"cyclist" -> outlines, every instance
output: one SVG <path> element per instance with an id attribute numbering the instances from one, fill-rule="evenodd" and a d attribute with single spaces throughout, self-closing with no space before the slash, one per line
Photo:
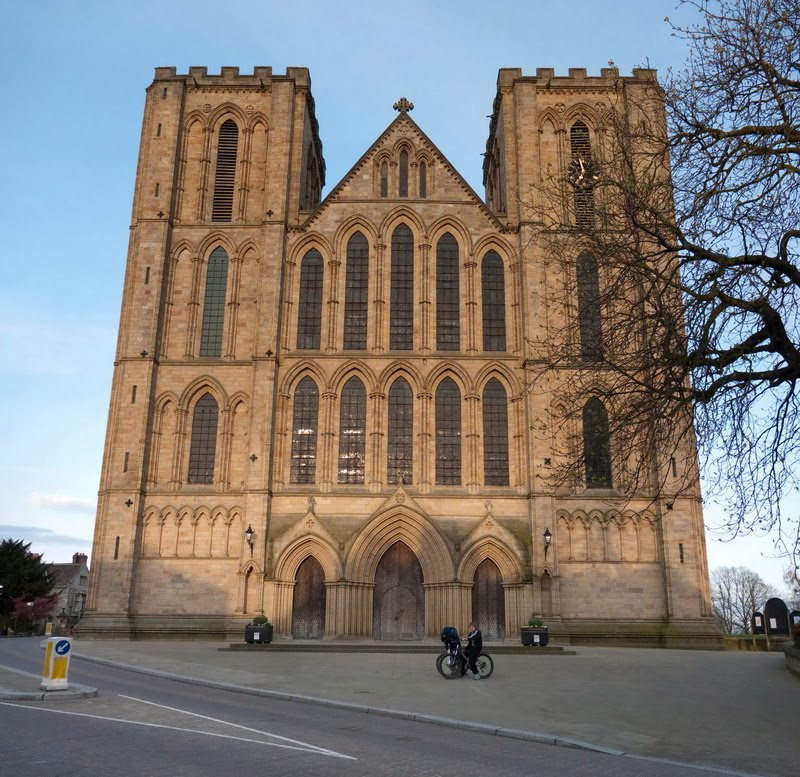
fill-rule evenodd
<path id="1" fill-rule="evenodd" d="M 466 653 L 469 665 L 469 668 L 472 673 L 474 680 L 481 680 L 481 675 L 477 666 L 476 660 L 482 649 L 482 634 L 476 622 L 471 622 L 468 628 L 468 643 Z M 466 673 L 466 667 L 462 666 L 463 670 L 462 675 Z"/>

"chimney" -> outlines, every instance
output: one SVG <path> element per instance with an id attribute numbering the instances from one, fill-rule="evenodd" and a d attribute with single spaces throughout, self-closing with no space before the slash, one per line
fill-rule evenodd
<path id="1" fill-rule="evenodd" d="M 73 555 L 72 564 L 86 564 L 88 557 L 85 553 L 75 553 Z"/>

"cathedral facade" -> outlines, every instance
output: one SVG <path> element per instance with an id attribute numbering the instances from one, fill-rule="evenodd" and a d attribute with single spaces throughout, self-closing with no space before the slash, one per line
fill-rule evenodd
<path id="1" fill-rule="evenodd" d="M 514 639 L 532 614 L 548 622 L 553 637 L 576 642 L 623 639 L 644 644 L 710 644 L 714 642 L 702 513 L 697 490 L 679 493 L 669 505 L 655 492 L 622 497 L 611 466 L 614 442 L 603 430 L 600 400 L 583 415 L 601 425 L 585 439 L 585 477 L 554 485 L 548 476 L 560 433 L 551 422 L 557 389 L 531 390 L 530 368 L 554 321 L 570 311 L 552 308 L 549 288 L 559 282 L 521 200 L 546 171 L 570 171 L 574 190 L 587 192 L 601 160 L 603 113 L 655 84 L 655 71 L 638 69 L 626 78 L 610 67 L 593 77 L 578 69 L 560 77 L 550 70 L 500 70 L 484 165 L 485 201 L 478 196 L 409 115 L 411 103 L 398 100 L 396 118 L 323 200 L 325 165 L 307 69 L 290 67 L 284 76 L 260 66 L 249 76 L 232 67 L 210 76 L 204 68 L 158 68 L 146 99 L 119 336 L 98 505 L 88 609 L 80 629 L 85 636 L 241 638 L 243 625 L 258 613 L 272 620 L 276 638 L 414 640 L 437 637 L 443 625 L 479 621 L 488 640 Z M 696 467 L 694 448 L 677 466 Z"/>

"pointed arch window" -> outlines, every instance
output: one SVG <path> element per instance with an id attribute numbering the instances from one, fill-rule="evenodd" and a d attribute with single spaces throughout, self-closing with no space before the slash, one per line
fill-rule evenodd
<path id="1" fill-rule="evenodd" d="M 318 390 L 314 380 L 309 377 L 304 377 L 298 384 L 294 394 L 294 404 L 292 434 L 290 476 L 290 482 L 300 484 L 311 484 L 315 483 L 318 428 L 318 413 L 319 399 Z"/>
<path id="2" fill-rule="evenodd" d="M 598 264 L 594 256 L 589 253 L 583 253 L 577 258 L 576 267 L 578 318 L 581 357 L 588 361 L 596 362 L 602 360 L 603 353 L 601 317 L 601 307 Z"/>
<path id="3" fill-rule="evenodd" d="M 297 335 L 297 349 L 320 349 L 323 271 L 323 261 L 319 252 L 315 249 L 311 249 L 305 254 L 301 263 Z"/>
<path id="4" fill-rule="evenodd" d="M 608 414 L 603 404 L 597 397 L 592 397 L 585 405 L 582 413 L 585 468 L 586 484 L 587 488 L 612 488 L 612 481 L 610 443 Z"/>
<path id="5" fill-rule="evenodd" d="M 419 165 L 419 196 L 421 200 L 427 198 L 427 164 L 422 160 Z"/>
<path id="6" fill-rule="evenodd" d="M 459 350 L 460 344 L 459 332 L 460 328 L 459 254 L 458 245 L 452 234 L 446 233 L 437 242 L 436 263 L 436 304 L 437 350 Z"/>
<path id="7" fill-rule="evenodd" d="M 193 413 L 188 475 L 188 483 L 195 484 L 205 484 L 214 482 L 215 457 L 218 422 L 218 406 L 216 401 L 210 393 L 206 393 L 200 398 L 195 406 Z"/>
<path id="8" fill-rule="evenodd" d="M 347 381 L 341 392 L 340 414 L 338 483 L 363 484 L 365 477 L 366 410 L 366 392 L 363 384 L 358 378 L 354 377 Z"/>
<path id="9" fill-rule="evenodd" d="M 393 350 L 411 350 L 413 346 L 413 303 L 414 281 L 414 249 L 412 232 L 408 226 L 401 224 L 393 231 L 391 243 L 390 342 L 389 348 Z"/>
<path id="10" fill-rule="evenodd" d="M 381 163 L 380 170 L 380 194 L 381 198 L 388 198 L 388 163 L 385 161 Z"/>
<path id="11" fill-rule="evenodd" d="M 576 225 L 589 227 L 593 225 L 594 219 L 594 197 L 591 185 L 576 187 L 573 193 L 573 198 L 575 211 Z M 576 121 L 570 129 L 570 151 L 572 160 L 582 160 L 585 164 L 592 159 L 589 129 L 583 121 Z"/>
<path id="12" fill-rule="evenodd" d="M 502 259 L 495 251 L 488 251 L 483 259 L 481 271 L 482 285 L 482 305 L 483 347 L 484 351 L 506 351 L 505 297 L 504 270 Z"/>
<path id="13" fill-rule="evenodd" d="M 232 119 L 227 119 L 220 127 L 219 131 L 212 211 L 212 222 L 231 222 L 233 205 L 239 132 L 238 127 Z"/>
<path id="14" fill-rule="evenodd" d="M 391 483 L 400 483 L 411 484 L 413 480 L 413 397 L 411 388 L 407 381 L 401 377 L 394 381 L 390 389 L 388 399 L 388 434 L 387 481 Z"/>
<path id="15" fill-rule="evenodd" d="M 202 326 L 201 331 L 200 356 L 221 356 L 228 270 L 228 257 L 226 251 L 221 248 L 215 248 L 209 258 L 205 290 Z"/>
<path id="16" fill-rule="evenodd" d="M 356 232 L 348 241 L 347 252 L 343 348 L 348 349 L 367 349 L 368 288 L 368 258 L 369 254 L 367 240 L 361 232 Z"/>
<path id="17" fill-rule="evenodd" d="M 399 197 L 408 197 L 408 184 L 409 162 L 408 152 L 405 150 L 401 150 L 399 157 Z"/>
<path id="18" fill-rule="evenodd" d="M 437 386 L 435 405 L 436 451 L 436 485 L 461 485 L 461 397 L 459 389 L 452 379 L 446 378 Z"/>
<path id="19" fill-rule="evenodd" d="M 484 477 L 486 485 L 509 486 L 508 410 L 507 403 L 507 396 L 504 386 L 496 379 L 491 379 L 484 389 L 482 406 L 483 418 Z"/>

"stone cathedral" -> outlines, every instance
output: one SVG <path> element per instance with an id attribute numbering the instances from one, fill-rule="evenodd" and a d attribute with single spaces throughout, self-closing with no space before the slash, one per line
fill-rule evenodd
<path id="1" fill-rule="evenodd" d="M 308 69 L 257 67 L 251 75 L 226 66 L 218 76 L 193 66 L 186 76 L 158 67 L 146 98 L 115 368 L 95 530 L 90 598 L 80 631 L 85 637 L 242 639 L 243 625 L 259 613 L 271 619 L 276 639 L 418 640 L 436 638 L 444 625 L 478 620 L 487 640 L 516 640 L 531 614 L 544 618 L 554 641 L 715 646 L 700 495 L 685 492 L 668 505 L 656 496 L 622 499 L 611 471 L 587 473 L 584 488 L 554 489 L 546 478 L 558 431 L 542 427 L 555 396 L 527 390 L 526 367 L 559 311 L 547 310 L 553 271 L 518 195 L 539 181 L 543 170 L 572 170 L 575 191 L 587 192 L 603 155 L 598 135 L 612 96 L 618 109 L 656 83 L 655 70 L 636 69 L 626 78 L 611 66 L 600 73 L 500 70 L 484 160 L 485 200 L 476 194 L 409 114 L 414 105 L 401 98 L 392 122 L 323 200 L 325 164 Z M 615 441 L 601 433 L 584 437 L 603 450 L 585 452 L 586 467 L 602 468 Z M 696 452 L 690 449 L 680 466 L 695 467 Z"/>

